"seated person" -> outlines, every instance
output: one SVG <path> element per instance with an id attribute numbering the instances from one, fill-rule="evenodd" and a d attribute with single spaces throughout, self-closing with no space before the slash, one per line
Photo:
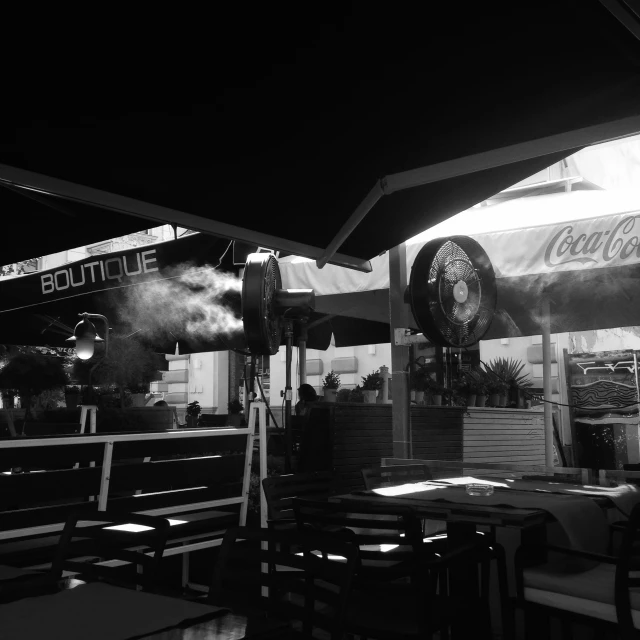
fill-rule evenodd
<path id="1" fill-rule="evenodd" d="M 318 401 L 318 395 L 312 386 L 308 384 L 303 384 L 298 388 L 299 401 L 296 403 L 295 408 L 296 415 L 301 416 L 307 415 L 310 409 L 310 404 Z"/>

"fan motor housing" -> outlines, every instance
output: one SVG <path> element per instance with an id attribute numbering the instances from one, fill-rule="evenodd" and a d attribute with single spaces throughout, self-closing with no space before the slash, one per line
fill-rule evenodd
<path id="1" fill-rule="evenodd" d="M 315 307 L 315 297 L 313 289 L 295 289 L 287 290 L 282 288 L 281 276 L 276 257 L 267 253 L 254 253 L 247 257 L 243 279 L 242 292 L 242 311 L 244 332 L 248 350 L 254 355 L 273 355 L 278 352 L 282 339 L 283 323 L 284 319 L 299 320 L 306 318 Z"/>
<path id="2" fill-rule="evenodd" d="M 466 347 L 477 343 L 489 329 L 496 309 L 497 295 L 494 269 L 488 256 L 479 243 L 465 235 L 431 240 L 420 250 L 412 268 L 407 295 L 415 319 L 424 335 L 434 344 L 440 346 Z"/>

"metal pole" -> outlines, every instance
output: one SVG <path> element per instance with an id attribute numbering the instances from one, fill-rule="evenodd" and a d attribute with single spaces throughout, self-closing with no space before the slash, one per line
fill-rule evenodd
<path id="1" fill-rule="evenodd" d="M 298 343 L 299 367 L 299 381 L 300 385 L 307 383 L 306 364 L 306 350 L 307 334 L 306 327 L 301 327 L 301 332 Z"/>
<path id="2" fill-rule="evenodd" d="M 407 328 L 409 324 L 409 318 L 408 307 L 404 301 L 404 292 L 407 285 L 406 262 L 406 248 L 404 243 L 389 250 L 389 275 L 390 279 L 389 298 L 391 343 L 392 399 L 392 426 L 393 448 L 394 457 L 403 458 L 411 458 L 410 405 L 409 378 L 409 346 L 395 345 L 394 328 Z"/>
<path id="3" fill-rule="evenodd" d="M 552 402 L 551 375 L 551 349 L 550 326 L 550 304 L 548 299 L 544 299 L 542 305 L 542 320 L 541 324 L 542 336 L 543 376 L 544 415 L 545 433 L 545 465 L 548 467 L 553 467 L 553 425 Z"/>
<path id="4" fill-rule="evenodd" d="M 285 392 L 285 414 L 284 418 L 285 430 L 285 473 L 292 473 L 292 435 L 291 431 L 292 427 L 291 420 L 292 396 L 291 377 L 292 346 L 293 344 L 293 326 L 292 321 L 286 319 L 284 330 L 286 341 L 286 369 Z"/>

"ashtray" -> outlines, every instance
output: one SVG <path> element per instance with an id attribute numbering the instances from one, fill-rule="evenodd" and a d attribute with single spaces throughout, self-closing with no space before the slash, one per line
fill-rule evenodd
<path id="1" fill-rule="evenodd" d="M 494 486 L 487 484 L 480 484 L 472 483 L 466 485 L 466 494 L 473 496 L 491 496 L 494 492 Z"/>

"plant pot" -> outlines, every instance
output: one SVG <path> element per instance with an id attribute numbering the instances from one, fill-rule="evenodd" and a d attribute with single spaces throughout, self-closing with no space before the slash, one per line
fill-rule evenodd
<path id="1" fill-rule="evenodd" d="M 410 400 L 411 402 L 415 402 L 416 400 L 416 392 L 415 390 L 411 390 L 410 393 Z"/>
<path id="2" fill-rule="evenodd" d="M 507 394 L 501 394 L 499 397 L 499 406 L 502 407 L 506 407 L 507 405 L 508 398 Z"/>
<path id="3" fill-rule="evenodd" d="M 476 407 L 485 407 L 486 403 L 487 397 L 486 395 L 477 395 L 476 398 Z"/>
<path id="4" fill-rule="evenodd" d="M 476 394 L 470 394 L 467 396 L 466 405 L 469 407 L 475 407 L 476 405 L 476 401 L 477 397 Z"/>
<path id="5" fill-rule="evenodd" d="M 376 399 L 377 391 L 375 390 L 363 390 L 365 404 L 366 403 L 376 404 Z"/>
<path id="6" fill-rule="evenodd" d="M 131 399 L 131 407 L 141 407 L 145 406 L 145 400 L 146 394 L 142 393 L 134 393 L 130 395 Z"/>
<path id="7" fill-rule="evenodd" d="M 78 394 L 65 394 L 65 401 L 67 409 L 77 409 L 80 395 Z M 3 400 L 4 402 L 4 397 Z"/>
<path id="8" fill-rule="evenodd" d="M 184 418 L 186 419 L 186 424 L 188 428 L 193 428 L 197 427 L 198 417 L 199 416 L 194 416 L 188 415 Z"/>
<path id="9" fill-rule="evenodd" d="M 491 406 L 498 406 L 499 404 L 499 394 L 492 393 L 494 394 L 490 394 L 488 400 L 488 404 Z"/>
<path id="10" fill-rule="evenodd" d="M 331 389 L 325 388 L 324 391 L 324 401 L 326 402 L 330 402 L 335 403 L 337 398 L 337 389 Z"/>
<path id="11" fill-rule="evenodd" d="M 435 406 L 441 406 L 442 404 L 442 395 L 438 394 L 433 394 L 431 397 L 431 404 Z"/>
<path id="12" fill-rule="evenodd" d="M 424 391 L 415 391 L 415 400 L 418 405 L 422 405 L 424 402 Z"/>

